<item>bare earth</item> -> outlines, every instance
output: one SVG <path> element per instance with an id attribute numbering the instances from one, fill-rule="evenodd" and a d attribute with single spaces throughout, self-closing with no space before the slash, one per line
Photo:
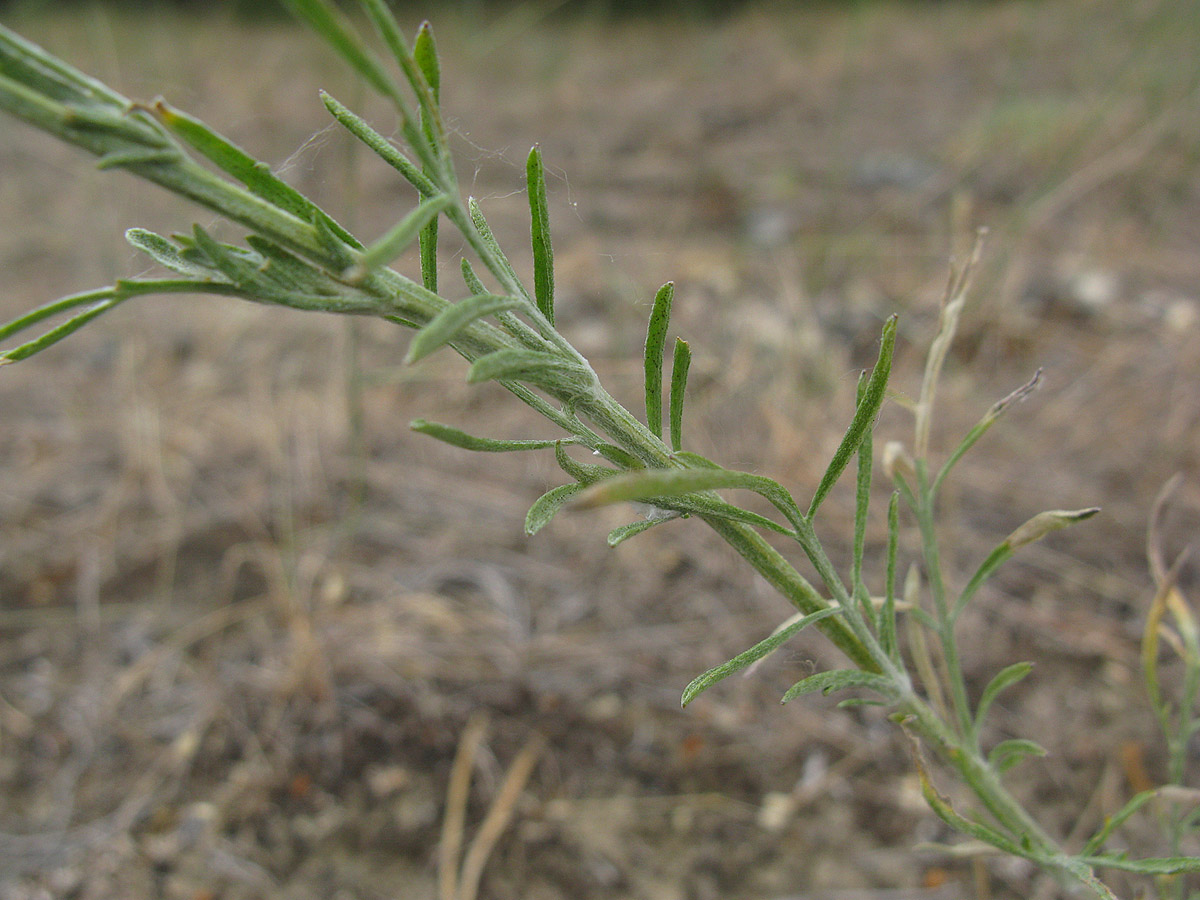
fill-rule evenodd
<path id="1" fill-rule="evenodd" d="M 563 478 L 548 454 L 481 458 L 410 433 L 418 415 L 498 437 L 555 436 L 498 390 L 467 387 L 451 355 L 400 369 L 407 336 L 388 324 L 282 313 L 225 300 L 180 298 L 130 304 L 47 354 L 0 374 L 0 898 L 425 898 L 435 896 L 452 763 L 468 734 L 479 738 L 461 834 L 465 855 L 491 807 L 511 813 L 483 867 L 477 896 L 497 900 L 1067 897 L 1014 862 L 958 858 L 928 844 L 954 839 L 923 805 L 903 739 L 878 711 L 809 698 L 780 707 L 782 691 L 838 654 L 810 636 L 680 711 L 678 695 L 691 678 L 762 638 L 790 611 L 700 524 L 673 523 L 610 551 L 603 537 L 629 510 L 565 514 L 532 540 L 522 533 L 527 505 Z M 960 579 L 1010 530 L 1041 509 L 1102 505 L 1104 515 L 1031 548 L 980 595 L 962 637 L 973 689 L 1017 659 L 1038 665 L 995 715 L 993 738 L 1030 736 L 1051 751 L 1013 778 L 1017 791 L 1071 847 L 1164 770 L 1161 738 L 1144 702 L 1137 651 L 1151 589 L 1144 549 L 1150 504 L 1171 473 L 1185 476 L 1165 522 L 1168 551 L 1195 544 L 1200 510 L 1200 15 L 1184 0 L 947 3 L 761 5 L 719 23 L 537 19 L 535 3 L 494 21 L 435 17 L 462 176 L 520 268 L 527 264 L 524 153 L 538 141 L 551 168 L 561 325 L 630 408 L 638 408 L 641 332 L 656 287 L 677 281 L 675 327 L 695 352 L 686 441 L 726 465 L 772 474 L 806 497 L 849 418 L 857 372 L 871 361 L 884 317 L 902 315 L 895 389 L 914 393 L 950 262 L 987 225 L 988 247 L 942 393 L 937 445 L 950 448 L 990 404 L 1044 368 L 1044 384 L 968 456 L 946 496 L 942 535 Z M 133 19 L 86 11 L 4 21 L 140 100 L 162 93 L 279 168 L 365 238 L 380 233 L 412 203 L 405 188 L 328 125 L 317 88 L 390 121 L 307 35 L 285 26 L 183 18 L 155 7 Z M 184 231 L 198 214 L 12 122 L 0 123 L 0 318 L 146 268 L 119 237 L 128 225 Z M 843 560 L 853 511 L 844 485 L 823 514 L 824 537 Z M 1137 853 L 1164 852 L 1151 820 L 1137 820 L 1122 836 Z M 911 439 L 909 413 L 889 404 L 875 440 Z M 868 564 L 879 589 L 882 526 L 874 522 Z M 501 786 L 524 762 L 534 767 L 515 800 Z M 443 269 L 450 284 L 458 265 L 449 243 Z M 1124 897 L 1147 887 L 1116 879 Z M 1181 583 L 1200 595 L 1194 567 Z"/>

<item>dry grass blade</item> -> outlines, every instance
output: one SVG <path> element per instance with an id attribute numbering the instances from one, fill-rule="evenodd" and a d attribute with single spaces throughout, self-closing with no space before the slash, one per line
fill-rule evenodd
<path id="1" fill-rule="evenodd" d="M 447 794 L 446 808 L 439 850 L 439 900 L 458 900 L 458 872 L 471 774 L 477 752 L 487 730 L 488 718 L 485 713 L 476 713 L 469 720 L 462 735 L 452 768 Z"/>
<path id="2" fill-rule="evenodd" d="M 484 867 L 496 843 L 510 822 L 516 803 L 544 748 L 544 740 L 536 734 L 526 742 L 511 765 L 498 793 L 468 850 L 461 873 L 458 900 L 475 900 Z"/>

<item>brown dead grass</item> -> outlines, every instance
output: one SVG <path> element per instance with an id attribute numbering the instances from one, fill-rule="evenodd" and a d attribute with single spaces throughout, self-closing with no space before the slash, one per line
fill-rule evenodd
<path id="1" fill-rule="evenodd" d="M 545 457 L 481 459 L 411 436 L 404 424 L 417 415 L 511 436 L 547 433 L 497 391 L 466 388 L 454 359 L 398 370 L 404 337 L 388 326 L 278 313 L 224 301 L 176 299 L 127 307 L 42 358 L 2 372 L 0 411 L 0 897 L 427 897 L 435 894 L 437 849 L 453 759 L 471 715 L 486 710 L 493 724 L 475 754 L 463 839 L 469 843 L 522 747 L 536 734 L 547 747 L 483 873 L 480 897 L 803 898 L 989 896 L 1056 896 L 1024 868 L 1001 861 L 978 869 L 911 846 L 948 837 L 919 801 L 903 746 L 881 717 L 816 701 L 776 707 L 782 689 L 835 654 L 812 639 L 680 712 L 678 693 L 693 675 L 762 637 L 787 611 L 710 535 L 681 523 L 610 552 L 601 539 L 622 511 L 564 516 L 532 541 L 520 531 L 524 508 L 561 475 Z M 1104 517 L 1029 550 L 984 594 L 964 636 L 973 686 L 1013 659 L 1037 659 L 1037 671 L 997 714 L 996 736 L 1030 735 L 1052 750 L 1020 786 L 1056 834 L 1081 836 L 1127 798 L 1141 771 L 1162 777 L 1162 755 L 1138 688 L 1137 639 L 1150 589 L 1142 549 L 1149 503 L 1172 471 L 1187 484 L 1165 536 L 1175 551 L 1195 538 L 1200 487 L 1200 277 L 1196 17 L 1187 2 L 1004 3 L 752 9 L 722 24 L 566 21 L 494 34 L 477 21 L 437 21 L 463 174 L 517 260 L 526 227 L 520 160 L 536 140 L 550 163 L 563 330 L 597 361 L 614 392 L 636 405 L 642 322 L 657 284 L 677 280 L 677 326 L 696 352 L 688 440 L 722 462 L 779 476 L 802 495 L 840 436 L 858 369 L 869 361 L 884 316 L 900 310 L 904 334 L 894 386 L 914 392 L 949 258 L 980 224 L 991 228 L 988 260 L 943 392 L 942 445 L 968 428 L 988 405 L 1045 366 L 1045 387 L 1013 412 L 964 464 L 944 508 L 958 571 L 1042 507 L 1104 506 Z M 357 158 L 321 116 L 318 85 L 354 103 L 357 91 L 298 32 L 149 13 L 141 19 L 59 16 L 11 23 L 136 97 L 158 93 L 215 123 L 368 236 L 388 225 L 410 200 L 382 168 Z M 0 316 L 142 267 L 119 239 L 123 227 L 184 228 L 192 213 L 9 122 L 0 129 Z M 365 378 L 360 432 L 345 400 L 352 338 Z M 842 495 L 824 517 L 835 550 L 851 514 Z M 879 435 L 907 437 L 907 415 L 889 408 Z"/>

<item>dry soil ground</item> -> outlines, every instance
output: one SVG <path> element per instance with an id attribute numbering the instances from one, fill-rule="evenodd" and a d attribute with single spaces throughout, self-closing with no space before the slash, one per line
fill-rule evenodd
<path id="1" fill-rule="evenodd" d="M 701 526 L 678 522 L 610 551 L 602 538 L 625 512 L 566 514 L 533 540 L 521 532 L 527 504 L 563 477 L 547 456 L 479 458 L 409 433 L 417 415 L 509 437 L 548 433 L 498 391 L 467 388 L 454 358 L 399 368 L 406 337 L 392 326 L 272 311 L 224 300 L 178 298 L 130 304 L 44 356 L 0 371 L 0 898 L 412 898 L 433 897 L 453 756 L 469 734 L 479 737 L 462 841 L 469 844 L 523 747 L 542 749 L 481 876 L 485 898 L 937 898 L 1058 896 L 1058 889 L 1009 861 L 969 862 L 913 845 L 951 838 L 921 803 L 904 743 L 882 716 L 818 699 L 778 706 L 782 689 L 837 655 L 812 637 L 680 711 L 678 693 L 694 675 L 763 637 L 788 610 Z M 1044 386 L 980 443 L 945 498 L 943 531 L 957 578 L 1015 526 L 1044 507 L 1104 506 L 1104 515 L 1028 550 L 981 595 L 962 636 L 973 690 L 1018 658 L 1039 664 L 997 713 L 992 738 L 1027 735 L 1050 749 L 1016 784 L 1054 833 L 1075 844 L 1147 780 L 1163 778 L 1163 749 L 1139 685 L 1138 644 L 1151 587 L 1143 550 L 1150 503 L 1172 472 L 1185 475 L 1164 530 L 1172 553 L 1195 541 L 1200 510 L 1200 14 L 1184 0 L 997 1 L 758 6 L 720 23 L 539 18 L 537 3 L 491 21 L 435 15 L 462 174 L 521 267 L 527 230 L 521 161 L 536 141 L 551 166 L 562 330 L 595 360 L 614 393 L 636 407 L 642 328 L 656 286 L 677 280 L 676 325 L 695 351 L 688 442 L 725 464 L 774 475 L 805 496 L 848 419 L 857 371 L 870 361 L 883 318 L 902 314 L 895 388 L 914 392 L 950 261 L 980 225 L 992 230 L 962 336 L 949 362 L 936 437 L 945 448 L 994 401 L 1044 366 Z M 363 94 L 307 35 L 286 26 L 178 16 L 155 5 L 131 18 L 98 10 L 5 16 L 8 23 L 139 99 L 161 93 L 230 134 L 368 237 L 405 210 L 409 194 L 328 125 L 315 93 L 322 86 L 356 106 Z M 127 225 L 184 230 L 197 214 L 9 121 L 0 126 L 0 317 L 145 267 L 119 238 Z M 844 560 L 849 497 L 839 492 L 823 519 L 825 537 Z M 909 415 L 893 404 L 880 421 L 879 440 L 909 436 Z M 1145 821 L 1123 838 L 1138 851 L 1162 850 Z M 877 583 L 880 528 L 869 537 Z"/>

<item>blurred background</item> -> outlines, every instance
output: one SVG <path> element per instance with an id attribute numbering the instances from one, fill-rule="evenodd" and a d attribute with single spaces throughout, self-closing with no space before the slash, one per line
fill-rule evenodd
<path id="1" fill-rule="evenodd" d="M 811 635 L 680 711 L 679 694 L 691 678 L 763 638 L 789 610 L 702 526 L 680 521 L 610 551 L 603 536 L 630 515 L 621 509 L 563 515 L 532 540 L 521 529 L 529 503 L 564 478 L 547 454 L 480 458 L 409 433 L 418 416 L 501 437 L 555 437 L 500 390 L 467 387 L 452 355 L 400 368 L 408 336 L 391 325 L 263 309 L 230 300 L 179 297 L 130 303 L 49 352 L 0 374 L 0 898 L 420 898 L 433 896 L 453 759 L 468 733 L 479 737 L 461 842 L 470 844 L 515 760 L 537 760 L 481 875 L 480 898 L 941 898 L 1067 896 L 1017 862 L 958 858 L 924 845 L 952 838 L 922 803 L 905 745 L 877 709 L 840 710 L 823 697 L 778 706 L 784 689 L 839 656 Z M 481 2 L 397 5 L 407 31 L 430 17 L 443 55 L 443 93 L 464 189 L 477 197 L 519 271 L 529 272 L 524 156 L 538 142 L 548 165 L 561 327 L 631 410 L 640 404 L 642 330 L 656 288 L 677 282 L 674 325 L 695 355 L 685 444 L 729 466 L 769 474 L 806 497 L 849 421 L 858 371 L 872 362 L 884 318 L 901 314 L 894 390 L 914 395 L 951 265 L 989 232 L 941 394 L 935 446 L 949 450 L 990 405 L 1044 369 L 1043 385 L 972 450 L 943 497 L 944 550 L 959 584 L 1011 529 L 1041 509 L 1103 506 L 1103 515 L 1031 548 L 1002 571 L 962 623 L 972 689 L 1015 660 L 1038 664 L 995 714 L 990 739 L 1032 737 L 1051 754 L 1022 768 L 1016 789 L 1068 845 L 1165 773 L 1162 743 L 1144 700 L 1137 654 L 1152 586 L 1144 551 L 1151 504 L 1170 475 L 1184 475 L 1162 525 L 1168 555 L 1195 543 L 1200 517 L 1200 16 L 1191 0 L 857 0 L 853 2 Z M 8 0 L 0 21 L 137 100 L 162 96 L 229 135 L 369 241 L 412 206 L 411 191 L 331 124 L 316 94 L 324 88 L 390 133 L 395 121 L 317 42 L 266 2 L 76 3 Z M 180 232 L 212 218 L 17 124 L 0 123 L 0 318 L 148 268 L 121 238 L 130 225 Z M 823 513 L 823 539 L 845 561 L 853 500 L 843 484 Z M 879 590 L 887 485 L 880 471 L 867 565 Z M 911 418 L 897 402 L 884 409 L 875 440 L 911 440 Z M 1139 854 L 1163 851 L 1152 821 L 1139 821 L 1121 838 Z M 442 280 L 457 290 L 458 246 L 445 240 Z M 1125 897 L 1146 886 L 1116 880 Z"/>

